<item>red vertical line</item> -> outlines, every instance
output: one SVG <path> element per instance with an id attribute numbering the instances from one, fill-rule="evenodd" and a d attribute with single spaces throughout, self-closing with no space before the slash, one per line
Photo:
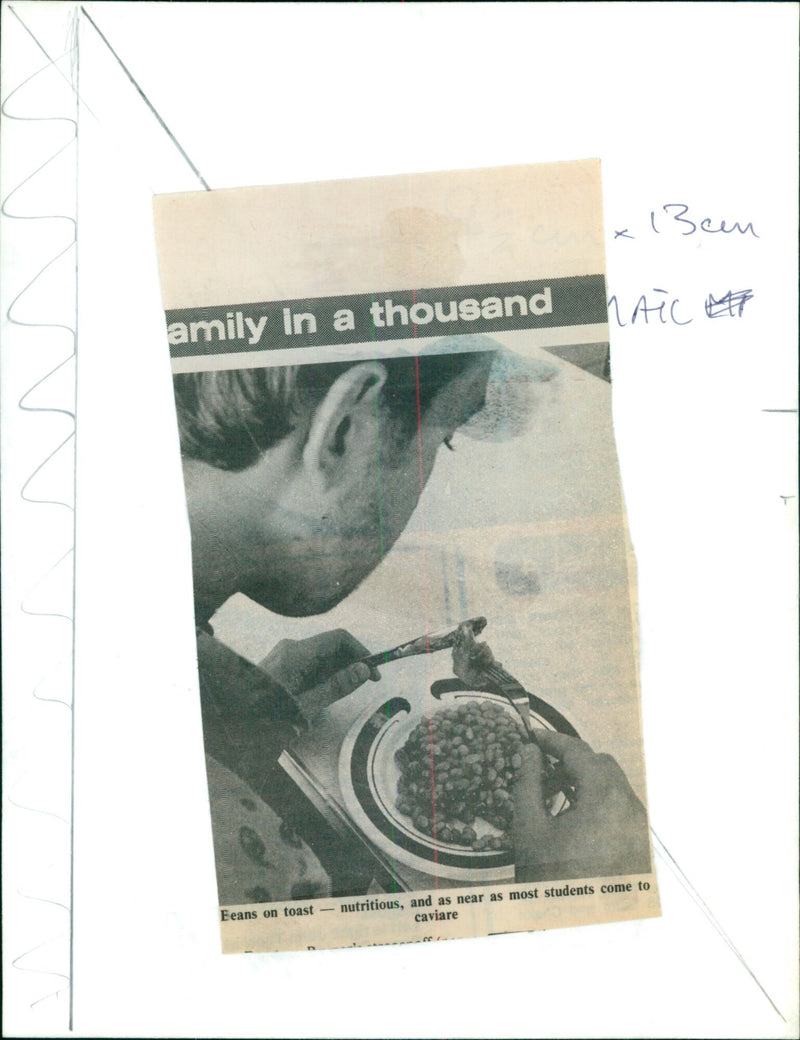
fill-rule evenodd
<path id="1" fill-rule="evenodd" d="M 422 495 L 424 491 L 424 467 L 419 363 L 419 356 L 414 356 L 417 417 L 417 430 L 419 469 L 423 570 L 423 595 L 426 636 L 426 666 L 429 672 L 428 660 L 430 651 L 426 633 L 430 630 L 429 613 L 427 556 L 425 541 L 424 507 L 422 503 Z M 429 719 L 430 778 L 431 788 L 431 823 L 434 840 L 433 851 L 434 863 L 438 863 L 438 853 L 436 843 L 437 822 L 436 811 L 434 744 L 432 726 L 432 720 Z M 434 887 L 438 889 L 438 875 L 434 875 Z M 430 675 L 425 678 L 429 686 Z"/>
<path id="2" fill-rule="evenodd" d="M 379 396 L 375 397 L 376 447 L 376 454 L 378 485 L 378 521 L 379 553 L 380 561 L 383 562 L 385 555 L 383 525 L 383 498 L 380 431 L 381 427 L 380 407 Z M 391 876 L 395 892 L 399 890 L 396 876 Z M 394 845 L 395 833 L 395 827 L 391 822 L 391 838 Z M 374 325 L 371 330 L 371 338 L 374 344 L 376 340 Z M 385 712 L 387 721 L 390 717 L 390 711 L 388 701 Z M 376 302 L 374 292 L 371 296 L 372 303 Z"/>
<path id="3" fill-rule="evenodd" d="M 437 830 L 436 803 L 435 780 L 434 745 L 432 725 L 432 720 L 428 719 L 430 760 L 431 804 L 431 826 L 433 841 L 433 853 L 434 863 L 438 865 Z M 438 888 L 438 874 L 434 874 L 434 889 Z"/>

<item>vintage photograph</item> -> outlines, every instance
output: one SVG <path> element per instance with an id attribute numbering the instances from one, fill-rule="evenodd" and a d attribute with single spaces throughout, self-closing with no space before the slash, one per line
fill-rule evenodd
<path id="1" fill-rule="evenodd" d="M 424 939 L 418 925 L 447 921 L 458 935 L 657 914 L 645 796 L 636 661 L 635 582 L 613 437 L 603 271 L 554 261 L 555 276 L 521 276 L 441 286 L 435 267 L 467 259 L 470 222 L 408 206 L 394 223 L 401 234 L 390 263 L 428 267 L 424 284 L 411 269 L 390 291 L 351 279 L 323 296 L 312 278 L 302 297 L 290 279 L 281 299 L 267 284 L 259 299 L 210 293 L 204 305 L 167 306 L 167 324 L 191 541 L 199 685 L 224 950 L 272 949 Z M 484 209 L 498 206 L 496 192 L 466 194 L 456 175 L 435 175 L 481 230 Z M 229 230 L 231 191 L 210 214 Z M 379 181 L 359 185 L 376 210 Z M 294 251 L 320 252 L 312 231 Z M 216 200 L 198 195 L 196 219 Z M 318 186 L 305 186 L 312 210 Z M 570 234 L 554 228 L 562 249 Z M 379 237 L 371 251 L 388 254 Z"/>

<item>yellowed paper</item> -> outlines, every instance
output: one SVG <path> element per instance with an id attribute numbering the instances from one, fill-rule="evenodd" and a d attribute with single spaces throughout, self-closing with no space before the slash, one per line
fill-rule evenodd
<path id="1" fill-rule="evenodd" d="M 647 822 L 638 685 L 634 574 L 613 437 L 599 163 L 591 161 L 166 196 L 155 199 L 159 257 L 192 539 L 200 684 L 224 952 L 240 952 L 400 943 L 646 917 L 660 913 Z"/>

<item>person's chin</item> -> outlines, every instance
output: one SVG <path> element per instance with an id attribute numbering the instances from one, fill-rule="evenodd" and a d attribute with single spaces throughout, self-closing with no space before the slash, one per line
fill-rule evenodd
<path id="1" fill-rule="evenodd" d="M 340 586 L 323 596 L 319 596 L 315 598 L 313 604 L 307 604 L 307 608 L 302 615 L 291 615 L 294 616 L 308 616 L 324 614 L 340 604 L 353 591 L 356 586 L 349 586 Z"/>
<path id="2" fill-rule="evenodd" d="M 316 616 L 326 613 L 343 601 L 352 589 L 340 586 L 324 593 L 317 592 L 312 594 L 296 589 L 271 589 L 267 590 L 254 588 L 243 589 L 244 594 L 257 603 L 273 613 L 288 617 L 307 617 Z"/>

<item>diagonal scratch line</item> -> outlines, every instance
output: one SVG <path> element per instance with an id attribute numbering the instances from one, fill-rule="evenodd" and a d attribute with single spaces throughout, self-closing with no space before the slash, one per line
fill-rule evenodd
<path id="1" fill-rule="evenodd" d="M 29 895 L 17 888 L 17 894 L 21 897 L 28 900 L 46 903 L 58 907 L 68 913 L 70 912 L 70 908 L 59 901 L 39 896 Z"/>
<path id="2" fill-rule="evenodd" d="M 69 822 L 64 817 L 57 813 L 34 806 L 30 806 L 16 801 L 12 796 L 7 796 L 7 799 L 11 805 L 21 810 L 46 816 L 54 818 L 69 827 Z M 23 953 L 20 957 L 25 955 Z"/>
<path id="3" fill-rule="evenodd" d="M 38 692 L 39 688 L 42 686 L 49 676 L 47 672 L 46 672 L 37 683 L 32 692 L 32 696 L 38 701 L 45 703 L 56 703 L 65 706 L 68 710 L 72 711 L 72 705 L 66 701 L 59 698 L 47 697 L 41 696 Z"/>
<path id="4" fill-rule="evenodd" d="M 62 442 L 45 457 L 27 478 L 20 491 L 20 495 L 23 501 L 33 504 L 44 504 L 60 506 L 73 511 L 74 507 L 67 502 L 54 499 L 33 498 L 28 493 L 28 488 L 36 477 L 61 450 L 66 445 L 76 436 L 73 429 Z M 57 411 L 64 414 L 63 409 L 36 409 L 40 411 Z"/>
<path id="5" fill-rule="evenodd" d="M 65 979 L 69 984 L 70 980 L 69 976 L 54 970 L 26 967 L 20 963 L 23 959 L 61 938 L 64 933 L 61 933 L 53 937 L 45 940 L 43 942 L 19 955 L 11 961 L 11 965 L 18 970 L 27 972 L 31 972 L 50 975 Z"/>
<path id="6" fill-rule="evenodd" d="M 56 612 L 31 610 L 26 607 L 25 601 L 32 596 L 64 560 L 74 553 L 74 543 L 64 554 L 55 561 L 45 573 L 41 575 L 33 586 L 27 592 L 24 598 L 20 603 L 20 610 L 27 615 L 37 617 L 44 617 L 63 618 L 73 624 L 74 617 Z M 36 503 L 66 505 L 65 503 L 54 502 L 50 503 L 44 500 L 26 499 L 26 501 Z M 34 690 L 38 688 L 38 683 Z"/>
<path id="7" fill-rule="evenodd" d="M 69 984 L 66 985 L 34 1001 L 30 1004 L 31 1009 L 43 1001 L 54 997 L 58 998 L 62 992 L 69 992 L 70 988 Z"/>
<path id="8" fill-rule="evenodd" d="M 655 831 L 651 827 L 651 832 L 664 858 L 677 878 L 704 914 L 724 942 L 753 980 L 778 1016 L 785 1022 L 787 1021 L 745 959 L 714 914 Z"/>
<path id="9" fill-rule="evenodd" d="M 149 99 L 131 73 L 92 18 L 82 5 L 80 10 L 108 49 L 151 112 L 192 170 L 205 189 L 210 192 L 211 188 Z"/>
<path id="10" fill-rule="evenodd" d="M 65 54 L 72 59 L 76 80 L 74 85 L 58 66 L 64 55 L 56 59 L 51 57 L 14 8 L 10 7 L 11 13 L 47 59 L 48 64 L 37 70 L 11 91 L 0 104 L 2 115 L 29 125 L 33 123 L 69 123 L 73 129 L 72 136 L 42 164 L 30 173 L 8 194 L 3 197 L 0 209 L 5 217 L 20 220 L 67 220 L 72 226 L 72 237 L 67 246 L 48 261 L 13 299 L 6 309 L 6 320 L 11 324 L 25 328 L 62 329 L 70 334 L 72 341 L 71 353 L 23 393 L 18 403 L 19 409 L 31 413 L 53 412 L 67 415 L 72 419 L 73 431 L 37 468 L 27 479 L 20 492 L 23 501 L 38 504 L 60 504 L 72 510 L 72 546 L 50 570 L 72 554 L 72 614 L 75 607 L 75 511 L 66 503 L 32 498 L 24 493 L 34 477 L 53 456 L 70 441 L 76 428 L 75 411 L 75 388 L 73 380 L 73 410 L 27 404 L 28 396 L 47 379 L 73 358 L 77 361 L 77 258 L 73 273 L 75 293 L 74 308 L 74 328 L 58 323 L 29 322 L 15 318 L 12 312 L 16 304 L 54 263 L 76 247 L 78 172 L 78 136 L 79 68 L 77 60 L 77 12 L 71 12 L 72 45 Z M 73 1027 L 74 917 L 73 911 L 74 883 L 75 728 L 73 714 L 70 736 L 70 819 L 66 819 L 58 813 L 21 803 L 8 796 L 8 802 L 21 810 L 52 818 L 64 824 L 69 829 L 69 857 L 70 887 L 69 906 L 46 899 L 41 900 L 62 907 L 69 915 L 69 930 L 68 973 L 24 966 L 24 958 L 62 936 L 56 936 L 14 958 L 10 964 L 15 969 L 65 980 L 66 984 L 32 1002 L 30 1008 L 67 990 L 69 999 L 69 1032 Z M 10 212 L 9 203 L 23 186 L 35 181 L 40 173 L 74 144 L 75 177 L 75 218 L 66 214 L 18 213 Z M 27 85 L 52 67 L 70 87 L 76 99 L 75 118 L 59 116 L 36 116 L 29 113 L 17 115 L 9 111 L 9 101 Z M 59 613 L 28 610 L 23 601 L 19 609 L 25 614 L 40 618 L 59 617 L 69 621 L 72 632 L 71 660 L 72 666 L 71 689 L 74 700 L 75 682 L 75 629 L 73 618 Z M 54 698 L 41 698 L 37 696 L 38 683 L 33 692 L 34 699 L 54 702 Z M 73 499 L 75 494 L 76 468 L 73 463 Z"/>
<path id="11" fill-rule="evenodd" d="M 66 55 L 62 55 L 57 59 L 52 58 L 40 41 L 34 34 L 16 11 L 14 7 L 8 6 L 11 12 L 45 57 L 47 58 L 49 65 L 48 67 L 52 66 L 76 94 L 81 104 L 95 119 L 97 118 L 95 114 L 82 97 L 76 91 L 70 79 L 59 67 L 58 62 Z M 66 54 L 72 54 L 74 48 L 70 47 Z"/>
<path id="12" fill-rule="evenodd" d="M 71 327 L 56 323 L 48 323 L 28 322 L 15 318 L 11 312 L 18 302 L 38 279 L 57 261 L 74 247 L 76 241 L 74 236 L 67 246 L 48 261 L 13 299 L 7 308 L 6 315 L 9 321 L 24 328 L 61 328 L 73 333 Z M 26 220 L 31 219 L 70 219 L 74 226 L 74 220 L 56 215 L 45 215 L 38 217 L 19 216 L 3 212 L 5 216 Z"/>
<path id="13" fill-rule="evenodd" d="M 65 415 L 75 421 L 75 412 L 67 409 L 50 406 L 39 406 L 26 404 L 26 399 L 63 367 L 75 359 L 75 349 L 53 368 L 27 389 L 18 402 L 18 409 L 31 413 L 37 413 L 42 412 Z M 66 329 L 73 336 L 75 331 L 65 325 L 50 325 L 44 326 L 18 322 L 14 322 L 24 327 L 59 328 Z"/>

